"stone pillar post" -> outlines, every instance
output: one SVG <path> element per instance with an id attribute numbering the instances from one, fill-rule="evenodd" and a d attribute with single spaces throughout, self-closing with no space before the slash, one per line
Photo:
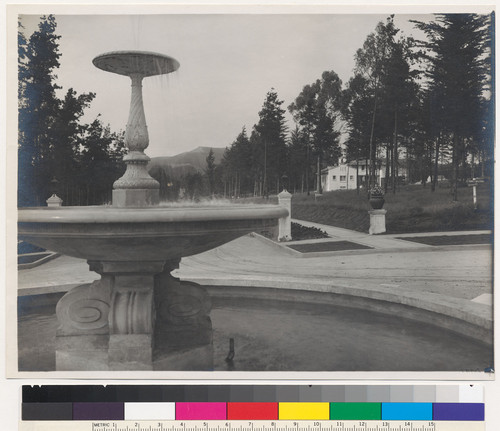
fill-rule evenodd
<path id="1" fill-rule="evenodd" d="M 62 206 L 62 202 L 64 201 L 55 194 L 53 194 L 46 202 L 48 207 L 58 207 Z"/>
<path id="2" fill-rule="evenodd" d="M 292 194 L 285 190 L 278 194 L 279 205 L 287 209 L 289 214 L 285 217 L 279 219 L 279 228 L 278 241 L 292 241 L 291 230 L 291 204 Z"/>
<path id="3" fill-rule="evenodd" d="M 367 212 L 370 214 L 370 223 L 369 234 L 371 235 L 384 233 L 386 232 L 385 217 L 387 210 L 383 209 L 375 209 Z"/>

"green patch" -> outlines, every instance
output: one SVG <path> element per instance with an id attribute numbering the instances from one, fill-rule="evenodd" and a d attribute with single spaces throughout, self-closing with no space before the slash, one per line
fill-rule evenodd
<path id="1" fill-rule="evenodd" d="M 492 235 L 488 234 L 474 234 L 472 235 L 446 235 L 434 236 L 412 237 L 399 237 L 398 239 L 434 246 L 449 245 L 492 244 Z"/>
<path id="2" fill-rule="evenodd" d="M 297 244 L 287 245 L 291 248 L 302 253 L 318 252 L 339 251 L 351 250 L 364 249 L 372 249 L 372 247 L 348 241 L 330 241 L 326 242 L 322 242 L 306 244 Z"/>
<path id="3" fill-rule="evenodd" d="M 330 403 L 330 420 L 382 420 L 382 410 L 381 403 L 363 402 L 347 402 L 343 403 Z"/>

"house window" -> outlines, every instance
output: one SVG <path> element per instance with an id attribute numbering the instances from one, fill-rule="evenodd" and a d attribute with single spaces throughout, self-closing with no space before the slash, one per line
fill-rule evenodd
<path id="1" fill-rule="evenodd" d="M 341 183 L 342 181 L 345 182 L 346 180 L 346 176 L 345 175 L 341 175 L 340 178 Z"/>
<path id="2" fill-rule="evenodd" d="M 363 164 L 361 167 L 362 172 L 363 170 L 364 172 L 365 167 Z"/>
<path id="3" fill-rule="evenodd" d="M 351 174 L 349 178 L 351 181 L 354 180 L 354 176 L 352 175 Z"/>
<path id="4" fill-rule="evenodd" d="M 332 180 L 336 180 L 336 175 L 333 175 L 332 178 Z"/>

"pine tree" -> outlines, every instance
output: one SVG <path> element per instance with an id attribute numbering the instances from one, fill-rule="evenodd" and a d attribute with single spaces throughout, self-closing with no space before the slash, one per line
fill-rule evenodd
<path id="1" fill-rule="evenodd" d="M 19 89 L 18 143 L 19 147 L 18 158 L 18 206 L 39 205 L 49 197 L 48 189 L 52 174 L 50 160 L 51 154 L 53 126 L 59 109 L 59 102 L 56 96 L 56 90 L 60 88 L 55 82 L 56 76 L 54 72 L 59 65 L 59 58 L 58 41 L 60 36 L 55 34 L 56 26 L 54 15 L 42 16 L 38 28 L 27 41 L 21 33 L 18 38 L 19 48 L 19 67 L 18 71 Z M 22 33 L 22 27 L 18 31 Z"/>
<path id="2" fill-rule="evenodd" d="M 474 135 L 484 118 L 483 101 L 484 95 L 491 69 L 487 57 L 488 24 L 492 21 L 489 15 L 467 14 L 437 14 L 435 20 L 429 23 L 415 22 L 416 26 L 427 34 L 427 40 L 420 43 L 424 51 L 423 56 L 428 62 L 427 76 L 429 80 L 428 91 L 433 100 L 436 116 L 434 121 L 438 122 L 441 136 L 449 142 L 452 148 L 452 162 L 453 166 L 452 181 L 452 198 L 457 201 L 457 190 L 460 173 L 460 166 L 465 164 L 468 152 L 467 143 Z"/>
<path id="3" fill-rule="evenodd" d="M 270 189 L 276 184 L 275 192 L 279 194 L 279 186 L 282 175 L 286 173 L 286 135 L 287 129 L 284 116 L 285 110 L 281 108 L 283 101 L 278 99 L 278 93 L 272 88 L 267 94 L 262 108 L 259 112 L 259 122 L 253 127 L 258 137 L 257 143 L 258 147 L 258 158 L 262 160 L 263 170 L 263 195 L 268 197 Z"/>
<path id="4" fill-rule="evenodd" d="M 57 193 L 63 200 L 64 204 L 98 204 L 108 201 L 113 182 L 119 175 L 123 150 L 123 135 L 110 132 L 109 126 L 104 126 L 98 118 L 90 124 L 82 124 L 81 119 L 95 97 L 95 93 L 83 93 L 79 95 L 71 88 L 67 91 L 62 99 L 58 98 L 56 92 L 62 88 L 57 85 L 55 72 L 59 66 L 59 40 L 61 36 L 56 34 L 56 21 L 54 15 L 42 16 L 38 28 L 27 40 L 20 24 L 18 31 L 18 97 L 19 103 L 18 130 L 18 206 L 43 205 L 52 192 L 52 181 L 57 179 L 58 187 Z"/>
<path id="5" fill-rule="evenodd" d="M 206 167 L 205 174 L 207 178 L 209 195 L 212 196 L 215 192 L 215 174 L 216 169 L 214 152 L 213 151 L 211 147 L 209 153 L 206 158 L 206 162 L 207 166 Z"/>

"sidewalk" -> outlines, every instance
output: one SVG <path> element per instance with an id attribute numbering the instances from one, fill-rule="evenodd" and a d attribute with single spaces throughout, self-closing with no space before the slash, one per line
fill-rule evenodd
<path id="1" fill-rule="evenodd" d="M 434 246 L 403 240 L 397 238 L 412 237 L 421 237 L 450 235 L 448 236 L 487 234 L 491 234 L 491 231 L 464 231 L 442 232 L 415 233 L 397 234 L 369 235 L 371 234 L 351 230 L 297 219 L 292 219 L 293 222 L 309 227 L 314 227 L 324 231 L 332 238 L 327 238 L 320 240 L 313 240 L 301 241 L 301 243 L 309 243 L 321 241 L 344 240 L 353 242 L 369 246 L 377 250 L 389 249 L 398 250 L 410 250 L 415 249 L 436 248 Z M 297 243 L 293 240 L 286 244 L 292 244 Z"/>
<path id="2" fill-rule="evenodd" d="M 425 275 L 429 280 L 434 276 L 444 283 L 447 274 L 450 280 L 462 280 L 465 284 L 475 280 L 483 287 L 473 287 L 474 295 L 491 294 L 491 287 L 486 286 L 490 281 L 488 265 L 491 246 L 467 246 L 437 247 L 399 239 L 396 237 L 413 236 L 460 235 L 491 233 L 487 231 L 439 232 L 412 234 L 374 235 L 326 225 L 299 220 L 292 220 L 297 223 L 318 228 L 328 233 L 331 238 L 275 243 L 257 235 L 245 236 L 222 246 L 199 255 L 183 258 L 177 274 L 183 279 L 213 284 L 227 280 L 248 284 L 252 280 L 306 279 L 310 282 L 341 279 L 350 284 L 364 283 L 368 280 L 386 279 L 388 285 L 402 277 L 407 278 L 412 276 L 416 285 L 420 284 L 416 275 L 420 268 L 425 268 Z M 90 270 L 85 260 L 65 256 L 61 256 L 36 268 L 18 271 L 18 287 L 21 295 L 66 291 L 76 285 L 91 282 L 101 277 Z M 336 241 L 338 240 L 350 241 L 368 246 L 372 249 L 311 253 L 307 253 L 308 259 L 297 258 L 302 254 L 286 246 L 291 244 Z M 450 250 L 468 255 L 467 250 L 477 249 L 462 263 L 441 253 L 424 258 L 424 252 Z M 450 292 L 455 296 L 472 296 L 459 287 Z M 435 291 L 436 287 L 431 288 L 427 282 L 424 289 Z"/>
<path id="3" fill-rule="evenodd" d="M 19 296 L 50 293 L 67 291 L 73 287 L 82 284 L 88 283 L 100 279 L 100 275 L 90 270 L 85 260 L 62 255 L 52 260 L 37 267 L 30 269 L 21 270 L 17 272 L 18 284 L 18 292 Z"/>

